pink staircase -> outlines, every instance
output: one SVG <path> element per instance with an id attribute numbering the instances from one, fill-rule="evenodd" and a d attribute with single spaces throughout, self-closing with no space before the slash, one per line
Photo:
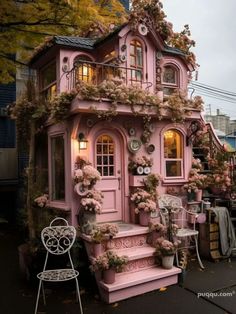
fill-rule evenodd
<path id="1" fill-rule="evenodd" d="M 116 273 L 116 279 L 114 284 L 105 284 L 101 279 L 101 274 L 96 274 L 96 278 L 101 297 L 106 303 L 111 303 L 161 288 L 169 285 L 176 284 L 178 280 L 178 274 L 182 271 L 178 268 L 174 267 L 168 270 L 156 265 L 154 255 L 155 249 L 146 242 L 148 232 L 148 228 L 137 225 L 121 225 L 120 231 L 113 239 L 108 241 L 106 249 L 114 251 L 119 255 L 127 255 L 129 259 L 129 262 L 122 273 Z M 88 248 L 92 246 L 87 242 L 86 248 L 87 246 L 88 253 L 93 251 Z"/>

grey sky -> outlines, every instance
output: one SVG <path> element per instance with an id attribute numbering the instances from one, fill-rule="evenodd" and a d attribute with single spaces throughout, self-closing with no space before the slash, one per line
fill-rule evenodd
<path id="1" fill-rule="evenodd" d="M 173 23 L 174 31 L 181 31 L 184 24 L 189 24 L 193 39 L 197 42 L 194 51 L 197 57 L 197 61 L 200 65 L 198 78 L 198 82 L 236 93 L 236 30 L 236 19 L 235 15 L 236 9 L 236 0 L 163 0 L 164 10 L 167 16 L 167 20 Z M 205 105 L 211 104 L 212 114 L 215 114 L 216 108 L 229 115 L 232 119 L 236 119 L 236 103 L 230 103 L 212 98 L 204 97 Z"/>

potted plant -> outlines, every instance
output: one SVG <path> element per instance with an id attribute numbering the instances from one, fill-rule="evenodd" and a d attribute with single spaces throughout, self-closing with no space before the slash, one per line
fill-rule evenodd
<path id="1" fill-rule="evenodd" d="M 179 245 L 180 241 L 176 241 L 174 242 L 167 240 L 162 237 L 160 237 L 156 242 L 156 255 L 161 257 L 162 261 L 162 267 L 166 269 L 170 269 L 173 267 L 174 257 L 174 256 Z"/>
<path id="2" fill-rule="evenodd" d="M 186 189 L 188 194 L 188 201 L 197 200 L 197 201 L 201 201 L 202 195 L 202 189 L 206 188 L 206 187 L 208 184 L 208 176 L 203 174 L 199 173 L 200 169 L 195 167 L 194 167 L 189 171 L 188 183 L 184 185 L 184 189 Z"/>
<path id="3" fill-rule="evenodd" d="M 153 161 L 152 159 L 145 156 L 141 156 L 143 157 L 136 157 L 132 159 L 130 159 L 128 166 L 129 171 L 134 175 L 147 175 L 150 173 L 152 165 L 153 165 Z"/>
<path id="4" fill-rule="evenodd" d="M 93 253 L 95 257 L 96 257 L 102 254 L 103 253 L 103 249 L 102 242 L 103 242 L 112 238 L 117 234 L 119 230 L 117 225 L 115 224 L 105 223 L 107 224 L 97 225 L 95 226 L 90 235 L 92 243 L 93 243 Z"/>
<path id="5" fill-rule="evenodd" d="M 154 212 L 158 209 L 157 208 L 156 202 L 152 200 L 152 195 L 143 189 L 139 188 L 131 195 L 130 199 L 133 202 L 135 206 L 134 210 L 135 214 L 139 214 L 139 221 L 140 225 L 144 226 L 148 226 L 149 221 L 150 217 L 150 213 Z"/>
<path id="6" fill-rule="evenodd" d="M 108 284 L 110 284 L 114 283 L 115 279 L 115 273 L 118 272 L 122 272 L 123 269 L 125 265 L 127 265 L 128 261 L 128 257 L 126 256 L 118 256 L 115 252 L 111 251 L 106 251 L 106 252 L 99 256 L 93 260 L 92 261 L 91 270 L 95 272 L 98 271 L 102 271 L 103 281 Z"/>

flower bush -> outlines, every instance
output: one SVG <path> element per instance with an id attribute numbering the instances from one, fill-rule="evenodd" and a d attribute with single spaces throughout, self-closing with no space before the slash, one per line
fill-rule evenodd
<path id="1" fill-rule="evenodd" d="M 42 208 L 47 206 L 48 200 L 48 194 L 43 194 L 43 195 L 38 197 L 35 199 L 34 200 L 34 201 L 37 205 L 38 206 Z"/>
<path id="2" fill-rule="evenodd" d="M 156 200 L 158 196 L 157 191 L 157 187 L 158 187 L 161 180 L 161 176 L 158 174 L 150 173 L 144 180 L 144 184 L 146 191 L 150 193 L 155 200 Z"/>
<path id="3" fill-rule="evenodd" d="M 156 253 L 157 255 L 166 256 L 174 255 L 175 254 L 178 247 L 180 243 L 180 241 L 170 242 L 172 241 L 167 240 L 162 237 L 160 237 L 156 242 Z"/>
<path id="4" fill-rule="evenodd" d="M 96 200 L 92 198 L 90 198 L 84 197 L 86 198 L 82 198 L 80 203 L 81 205 L 81 207 L 80 208 L 85 211 L 91 212 L 92 213 L 96 213 L 101 214 L 102 204 Z"/>
<path id="5" fill-rule="evenodd" d="M 156 204 L 157 203 L 152 200 L 152 195 L 146 191 L 140 188 L 138 188 L 135 193 L 132 194 L 130 198 L 131 200 L 135 205 L 136 206 L 134 210 L 137 215 L 141 210 L 142 210 L 146 212 L 155 212 L 157 207 Z"/>
<path id="6" fill-rule="evenodd" d="M 92 262 L 90 269 L 95 272 L 96 271 L 101 270 L 99 271 L 106 270 L 112 268 L 114 268 L 116 272 L 121 272 L 126 264 L 128 263 L 128 257 L 126 256 L 119 256 L 115 253 L 112 251 L 106 251 L 105 253 L 99 256 L 95 259 Z"/>
<path id="7" fill-rule="evenodd" d="M 200 189 L 204 189 L 208 184 L 208 176 L 203 174 L 200 174 L 199 171 L 201 171 L 197 168 L 192 168 L 189 173 L 188 183 L 184 185 L 184 187 L 187 191 L 189 193 L 193 192 L 197 192 Z"/>
<path id="8" fill-rule="evenodd" d="M 100 243 L 105 240 L 111 239 L 112 238 L 117 234 L 119 230 L 117 225 L 115 224 L 105 223 L 107 224 L 97 225 L 95 226 L 90 235 L 91 236 L 91 240 L 96 243 Z"/>
<path id="9" fill-rule="evenodd" d="M 145 156 L 141 156 L 143 157 L 137 157 L 130 159 L 128 166 L 129 171 L 132 172 L 136 171 L 139 166 L 144 167 L 152 167 L 153 163 L 153 161 L 152 159 Z"/>
<path id="10" fill-rule="evenodd" d="M 82 183 L 84 187 L 88 187 L 90 188 L 94 186 L 98 180 L 102 179 L 101 178 L 100 174 L 93 166 L 89 165 L 85 165 L 82 169 L 76 169 L 74 173 L 74 179 L 75 183 Z"/>

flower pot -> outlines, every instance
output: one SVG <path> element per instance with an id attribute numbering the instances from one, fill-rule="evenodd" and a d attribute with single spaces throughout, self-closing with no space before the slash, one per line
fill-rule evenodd
<path id="1" fill-rule="evenodd" d="M 162 256 L 162 267 L 166 269 L 171 269 L 173 267 L 174 259 L 174 255 L 171 255 L 167 256 Z"/>
<path id="2" fill-rule="evenodd" d="M 139 213 L 139 224 L 142 226 L 148 226 L 150 219 L 150 213 L 148 212 L 143 211 L 145 210 L 141 210 Z"/>
<path id="3" fill-rule="evenodd" d="M 195 200 L 200 202 L 202 200 L 202 196 L 203 192 L 201 189 L 196 192 L 195 193 Z"/>
<path id="4" fill-rule="evenodd" d="M 195 193 L 193 192 L 188 192 L 187 194 L 187 198 L 188 202 L 191 202 L 195 200 Z"/>
<path id="5" fill-rule="evenodd" d="M 103 253 L 103 248 L 101 243 L 94 243 L 93 246 L 93 253 L 94 257 L 97 257 Z"/>
<path id="6" fill-rule="evenodd" d="M 111 268 L 110 269 L 104 270 L 103 271 L 103 279 L 104 283 L 109 284 L 111 284 L 115 282 L 115 269 Z"/>
<path id="7" fill-rule="evenodd" d="M 93 229 L 95 224 L 96 224 L 96 216 L 95 212 L 85 211 L 83 211 L 81 219 L 81 228 L 82 232 L 86 234 L 90 234 Z"/>

